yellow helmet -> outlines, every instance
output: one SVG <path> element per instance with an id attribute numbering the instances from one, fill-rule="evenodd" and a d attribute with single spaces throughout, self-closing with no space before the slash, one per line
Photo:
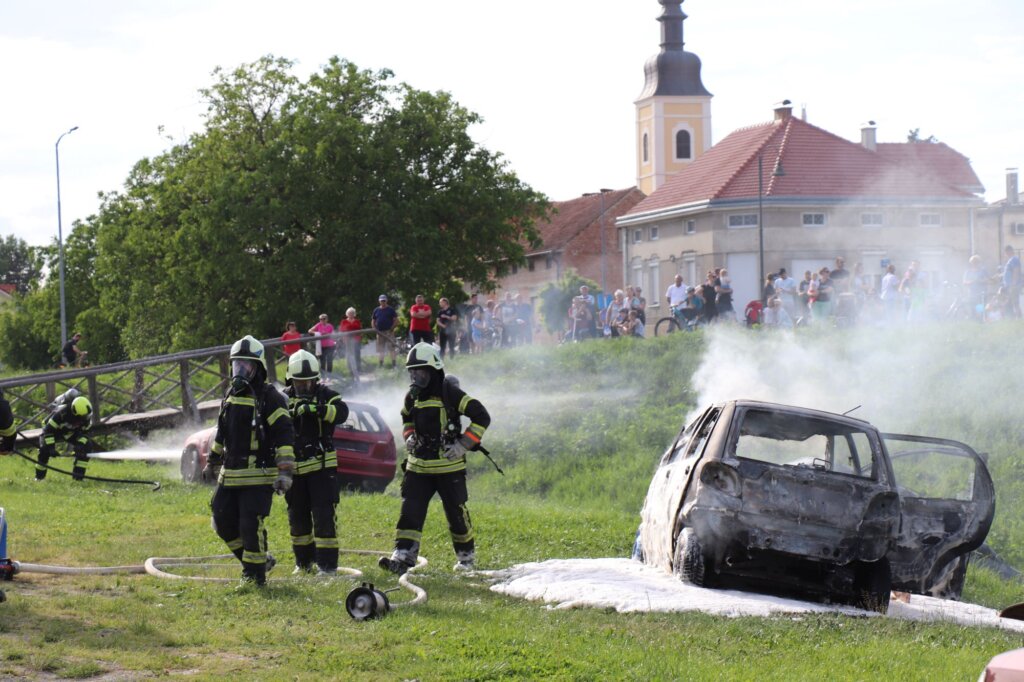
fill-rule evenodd
<path id="1" fill-rule="evenodd" d="M 71 413 L 76 417 L 84 418 L 91 415 L 92 409 L 91 403 L 87 397 L 83 396 L 79 396 L 74 399 L 71 404 Z"/>

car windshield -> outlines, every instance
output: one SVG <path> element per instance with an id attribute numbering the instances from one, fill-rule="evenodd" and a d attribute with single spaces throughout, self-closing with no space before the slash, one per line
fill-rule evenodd
<path id="1" fill-rule="evenodd" d="M 818 470 L 870 478 L 876 478 L 875 454 L 871 439 L 865 431 L 849 424 L 799 414 L 755 409 L 749 409 L 743 414 L 734 452 L 737 457 L 779 465 L 811 467 Z"/>
<path id="2" fill-rule="evenodd" d="M 352 431 L 376 433 L 383 432 L 387 427 L 383 422 L 379 413 L 373 410 L 358 407 L 350 404 L 349 416 L 341 426 L 341 428 Z"/>

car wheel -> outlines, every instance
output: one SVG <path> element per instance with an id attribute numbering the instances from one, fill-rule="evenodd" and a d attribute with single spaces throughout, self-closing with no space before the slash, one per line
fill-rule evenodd
<path id="1" fill-rule="evenodd" d="M 883 558 L 875 562 L 859 562 L 855 569 L 855 578 L 854 585 L 855 591 L 854 606 L 867 610 L 875 611 L 883 614 L 887 612 L 891 593 L 891 574 L 890 565 L 887 559 Z"/>
<path id="2" fill-rule="evenodd" d="M 677 538 L 675 554 L 673 565 L 673 573 L 684 582 L 690 583 L 696 586 L 705 587 L 709 586 L 710 569 L 700 542 L 692 528 L 683 529 Z"/>
<path id="3" fill-rule="evenodd" d="M 182 455 L 180 468 L 183 481 L 190 483 L 200 482 L 202 474 L 199 465 L 199 452 L 193 447 L 188 447 Z"/>

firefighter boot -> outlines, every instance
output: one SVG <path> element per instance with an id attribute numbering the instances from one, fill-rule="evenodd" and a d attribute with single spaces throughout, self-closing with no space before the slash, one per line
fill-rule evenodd
<path id="1" fill-rule="evenodd" d="M 307 545 L 293 545 L 293 552 L 295 559 L 295 568 L 292 574 L 297 574 L 310 573 L 314 572 L 313 560 L 314 558 L 314 545 L 311 544 Z"/>
<path id="2" fill-rule="evenodd" d="M 322 548 L 318 547 L 316 550 L 316 562 L 318 570 L 318 575 L 333 575 L 337 573 L 338 559 L 339 552 L 337 548 Z"/>
<path id="3" fill-rule="evenodd" d="M 84 480 L 85 472 L 85 468 L 78 466 L 74 466 L 72 470 L 72 479 L 76 481 L 80 481 Z"/>
<path id="4" fill-rule="evenodd" d="M 453 571 L 470 571 L 474 570 L 475 562 L 475 553 L 472 549 L 467 551 L 456 551 L 457 561 L 453 567 Z"/>
<path id="5" fill-rule="evenodd" d="M 266 583 L 266 572 L 267 564 L 263 563 L 258 563 L 243 562 L 242 574 L 240 587 L 244 587 L 248 585 L 254 585 L 258 587 L 263 587 Z"/>

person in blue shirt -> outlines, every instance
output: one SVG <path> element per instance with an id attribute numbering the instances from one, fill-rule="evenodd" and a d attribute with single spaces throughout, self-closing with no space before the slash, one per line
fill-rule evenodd
<path id="1" fill-rule="evenodd" d="M 385 352 L 389 353 L 392 369 L 396 368 L 396 350 L 397 346 L 394 335 L 394 328 L 397 317 L 397 311 L 388 304 L 388 298 L 385 294 L 381 294 L 378 299 L 380 305 L 372 311 L 371 326 L 376 332 L 376 346 L 379 359 L 379 366 L 383 368 Z"/>

